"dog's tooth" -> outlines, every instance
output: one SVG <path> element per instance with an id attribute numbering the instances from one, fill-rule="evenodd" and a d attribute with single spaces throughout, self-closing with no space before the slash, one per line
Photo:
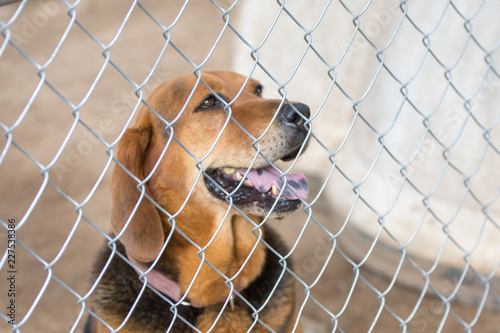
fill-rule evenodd
<path id="1" fill-rule="evenodd" d="M 246 179 L 245 180 L 243 183 L 245 184 L 245 185 L 253 187 L 254 186 L 252 182 L 250 180 Z"/>
<path id="2" fill-rule="evenodd" d="M 236 169 L 232 168 L 223 168 L 222 171 L 227 174 L 232 174 L 236 172 Z"/>
<path id="3" fill-rule="evenodd" d="M 277 196 L 278 194 L 279 196 L 279 190 L 278 188 L 274 183 L 271 188 L 271 190 L 272 194 Z"/>
<path id="4" fill-rule="evenodd" d="M 243 179 L 243 175 L 242 175 L 238 172 L 236 170 L 235 174 L 236 180 L 240 180 Z"/>

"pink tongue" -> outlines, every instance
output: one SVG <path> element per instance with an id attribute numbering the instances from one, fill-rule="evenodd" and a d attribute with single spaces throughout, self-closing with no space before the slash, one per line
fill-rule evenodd
<path id="1" fill-rule="evenodd" d="M 264 193 L 268 192 L 274 183 L 281 192 L 283 183 L 280 177 L 282 174 L 271 166 L 268 167 L 260 169 L 251 169 L 248 173 L 246 178 L 251 181 L 254 186 L 259 192 Z M 282 197 L 290 200 L 307 199 L 308 195 L 308 185 L 305 176 L 301 173 L 295 173 L 285 175 L 287 182 L 287 187 L 283 190 Z M 245 169 L 236 170 L 243 175 L 248 171 Z M 293 189 L 294 193 L 289 189 Z"/>

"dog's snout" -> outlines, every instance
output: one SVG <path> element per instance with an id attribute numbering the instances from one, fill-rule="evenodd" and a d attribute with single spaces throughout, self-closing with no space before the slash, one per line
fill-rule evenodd
<path id="1" fill-rule="evenodd" d="M 293 106 L 289 104 L 284 105 L 280 111 L 280 119 L 289 125 L 293 125 L 299 127 L 304 125 L 305 121 L 309 118 L 310 114 L 310 110 L 308 106 L 302 103 L 293 103 Z"/>

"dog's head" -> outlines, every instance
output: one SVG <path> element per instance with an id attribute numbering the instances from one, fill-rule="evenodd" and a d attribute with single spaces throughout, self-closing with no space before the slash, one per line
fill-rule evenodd
<path id="1" fill-rule="evenodd" d="M 209 215 L 213 212 L 226 212 L 229 203 L 246 213 L 262 216 L 281 216 L 298 209 L 307 195 L 307 183 L 302 173 L 283 176 L 273 164 L 279 160 L 287 161 L 295 159 L 304 146 L 309 133 L 306 125 L 310 112 L 306 105 L 261 98 L 262 86 L 256 81 L 231 72 L 204 72 L 200 80 L 193 75 L 176 78 L 161 85 L 155 90 L 139 113 L 134 126 L 128 129 L 118 144 L 116 159 L 122 165 L 115 168 L 112 178 L 112 224 L 116 233 L 122 230 L 130 215 L 134 213 L 128 227 L 132 232 L 125 232 L 122 239 L 126 243 L 128 237 L 141 237 L 141 233 L 155 238 L 154 234 L 160 234 L 163 245 L 163 229 L 157 207 L 149 200 L 141 197 L 141 190 L 137 189 L 138 182 L 125 171 L 124 167 L 139 180 L 148 179 L 142 190 L 171 215 L 195 218 L 192 214 Z M 133 254 L 137 259 L 151 259 L 157 248 L 149 254 L 138 248 Z"/>

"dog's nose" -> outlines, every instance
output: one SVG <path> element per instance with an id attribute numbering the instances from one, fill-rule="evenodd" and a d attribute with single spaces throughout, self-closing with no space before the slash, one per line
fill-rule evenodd
<path id="1" fill-rule="evenodd" d="M 281 110 L 280 115 L 280 119 L 289 125 L 293 125 L 299 127 L 304 125 L 306 119 L 308 119 L 310 115 L 310 110 L 308 106 L 302 103 L 293 103 L 293 106 L 289 104 L 284 105 Z"/>

